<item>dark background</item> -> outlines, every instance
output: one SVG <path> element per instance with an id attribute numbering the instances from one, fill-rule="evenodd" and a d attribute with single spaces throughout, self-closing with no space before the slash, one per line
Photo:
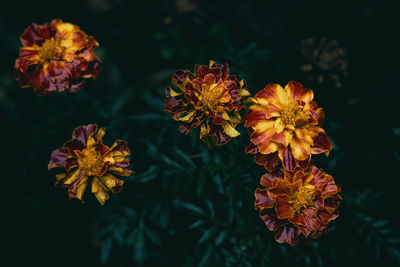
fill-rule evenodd
<path id="1" fill-rule="evenodd" d="M 116 0 L 77 0 L 73 1 L 6 1 L 0 9 L 0 50 L 1 186 L 1 259 L 5 266 L 144 266 L 334 266 L 393 266 L 400 263 L 398 211 L 400 159 L 399 78 L 400 63 L 398 35 L 399 24 L 396 6 L 383 1 L 203 1 L 188 0 L 140 1 Z M 333 223 L 330 231 L 312 244 L 302 243 L 295 247 L 277 244 L 253 207 L 255 189 L 264 170 L 243 150 L 249 141 L 243 126 L 238 126 L 242 135 L 225 146 L 209 150 L 198 138 L 198 129 L 186 136 L 178 132 L 178 125 L 163 108 L 164 90 L 169 84 L 172 73 L 179 69 L 192 69 L 195 64 L 207 64 L 210 59 L 230 65 L 231 72 L 247 80 L 250 92 L 254 94 L 270 82 L 284 85 L 291 80 L 299 81 L 314 92 L 316 102 L 326 111 L 325 128 L 334 145 L 330 158 L 317 156 L 317 163 L 341 185 L 344 199 L 340 209 L 342 215 Z M 56 18 L 76 24 L 99 41 L 100 47 L 94 51 L 102 59 L 103 69 L 96 81 L 87 81 L 86 86 L 75 94 L 62 93 L 47 97 L 36 96 L 31 88 L 19 88 L 13 77 L 13 66 L 21 45 L 18 37 L 31 22 L 41 24 Z M 138 173 L 127 180 L 121 193 L 113 197 L 102 208 L 90 192 L 86 192 L 84 205 L 68 198 L 66 189 L 54 189 L 55 173 L 46 171 L 51 152 L 70 138 L 74 127 L 95 122 L 106 129 L 105 143 L 109 145 L 116 139 L 125 139 L 133 152 L 132 169 Z M 337 51 L 344 51 L 345 70 L 332 67 L 319 69 L 315 64 L 311 73 L 302 72 L 300 67 L 311 62 L 301 52 L 301 39 L 336 40 L 340 46 Z"/>

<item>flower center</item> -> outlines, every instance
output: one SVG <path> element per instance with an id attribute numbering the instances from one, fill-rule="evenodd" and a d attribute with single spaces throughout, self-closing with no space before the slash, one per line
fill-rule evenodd
<path id="1" fill-rule="evenodd" d="M 213 112 L 218 104 L 219 100 L 220 99 L 223 92 L 223 88 L 219 87 L 216 87 L 216 84 L 213 84 L 209 86 L 204 86 L 202 89 L 200 97 L 199 95 L 200 105 L 200 109 L 204 111 L 206 114 L 209 111 Z"/>
<path id="2" fill-rule="evenodd" d="M 292 100 L 287 104 L 283 107 L 283 109 L 281 113 L 281 117 L 282 121 L 286 128 L 294 130 L 295 126 L 301 126 L 308 121 L 309 117 L 303 110 L 303 107 L 299 105 L 296 101 Z"/>
<path id="3" fill-rule="evenodd" d="M 39 52 L 40 59 L 41 58 L 44 62 L 48 62 L 52 60 L 56 55 L 60 47 L 60 41 L 54 38 L 53 38 L 46 40 L 42 45 Z"/>
<path id="4" fill-rule="evenodd" d="M 101 172 L 101 171 L 103 167 L 103 158 L 100 153 L 100 152 L 96 151 L 95 147 L 89 147 L 84 150 L 83 155 L 82 157 L 78 158 L 78 161 L 79 167 L 82 171 L 86 172 L 87 175 L 96 175 Z"/>
<path id="5" fill-rule="evenodd" d="M 312 185 L 307 185 L 302 187 L 298 190 L 293 193 L 290 197 L 290 201 L 289 202 L 292 206 L 295 212 L 297 213 L 302 209 L 300 208 L 304 208 L 315 205 L 313 200 L 314 196 L 314 188 L 316 188 Z"/>

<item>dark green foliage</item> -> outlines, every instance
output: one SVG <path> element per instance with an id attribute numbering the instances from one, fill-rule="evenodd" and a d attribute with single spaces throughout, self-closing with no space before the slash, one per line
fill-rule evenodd
<path id="1" fill-rule="evenodd" d="M 398 109 L 400 60 L 397 41 L 389 39 L 396 34 L 394 9 L 372 2 L 352 6 L 348 1 L 335 2 L 326 7 L 319 1 L 305 2 L 211 1 L 188 1 L 196 6 L 187 12 L 179 11 L 172 0 L 143 2 L 140 6 L 136 1 L 70 1 L 61 8 L 51 2 L 38 4 L 34 1 L 14 1 L 0 11 L 1 50 L 0 75 L 0 111 L 2 140 L 1 166 L 2 242 L 15 266 L 42 265 L 95 266 L 392 266 L 400 264 L 398 211 L 398 182 L 400 170 L 400 146 Z M 318 240 L 293 247 L 276 243 L 253 207 L 255 190 L 264 171 L 244 150 L 249 142 L 244 126 L 238 126 L 241 135 L 224 146 L 210 149 L 200 140 L 198 128 L 186 136 L 178 132 L 178 125 L 164 109 L 164 88 L 169 85 L 172 73 L 178 69 L 193 69 L 195 64 L 208 64 L 210 58 L 220 63 L 228 62 L 232 73 L 247 80 L 250 92 L 254 94 L 270 82 L 284 85 L 291 80 L 297 80 L 314 91 L 316 101 L 326 111 L 325 128 L 334 145 L 330 158 L 317 157 L 317 165 L 333 175 L 343 192 L 341 216 L 331 224 L 332 228 Z M 19 88 L 12 75 L 12 68 L 20 46 L 18 37 L 31 22 L 42 23 L 57 17 L 76 24 L 99 41 L 101 47 L 95 50 L 104 63 L 97 81 L 87 81 L 86 86 L 75 94 L 62 93 L 40 98 L 29 88 Z M 90 123 L 106 127 L 105 143 L 109 145 L 116 139 L 127 140 L 132 153 L 132 168 L 137 173 L 126 179 L 123 190 L 101 207 L 88 189 L 85 195 L 85 205 L 69 199 L 65 189 L 54 189 L 55 174 L 46 170 L 51 151 L 66 142 L 76 126 Z M 339 89 L 330 81 L 319 83 L 305 80 L 299 68 L 304 63 L 298 48 L 301 39 L 310 37 L 336 39 L 348 53 L 348 73 Z"/>

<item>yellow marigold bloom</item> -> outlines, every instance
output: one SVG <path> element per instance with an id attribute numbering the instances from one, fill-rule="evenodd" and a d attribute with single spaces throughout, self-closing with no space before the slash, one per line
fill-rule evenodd
<path id="1" fill-rule="evenodd" d="M 64 168 L 66 173 L 56 174 L 57 180 L 55 186 L 62 186 L 68 188 L 68 193 L 70 198 L 77 198 L 83 202 L 82 198 L 89 181 L 91 182 L 91 190 L 102 205 L 109 199 L 109 191 L 115 194 L 121 191 L 124 181 L 116 177 L 119 176 L 129 176 L 135 172 L 126 169 L 131 161 L 127 158 L 131 153 L 127 146 L 126 141 L 117 140 L 110 148 L 102 143 L 102 138 L 105 134 L 105 130 L 101 127 L 97 132 L 97 125 L 90 124 L 86 126 L 80 126 L 74 129 L 71 140 L 67 142 L 59 149 L 54 150 L 51 155 L 51 159 L 48 165 L 48 169 L 57 168 Z"/>
<path id="2" fill-rule="evenodd" d="M 225 144 L 240 133 L 234 128 L 243 121 L 239 111 L 244 107 L 243 100 L 243 96 L 248 96 L 249 92 L 246 89 L 246 80 L 238 81 L 235 75 L 229 74 L 229 68 L 227 63 L 223 65 L 210 61 L 209 66 L 201 65 L 196 65 L 195 69 L 193 73 L 188 70 L 180 70 L 173 75 L 172 82 L 179 90 L 178 92 L 169 87 L 166 90 L 165 110 L 171 112 L 173 119 L 181 122 L 179 129 L 182 133 L 188 134 L 194 128 L 200 126 L 200 139 L 209 136 L 216 136 L 218 145 Z"/>
<path id="3" fill-rule="evenodd" d="M 308 166 L 312 154 L 328 153 L 332 149 L 332 145 L 325 132 L 320 126 L 324 118 L 324 114 L 322 110 L 313 99 L 313 91 L 307 89 L 297 82 L 291 81 L 283 88 L 277 84 L 270 84 L 249 100 L 254 104 L 249 109 L 245 121 L 245 126 L 249 128 L 251 144 L 246 149 L 246 153 L 254 153 L 256 158 L 256 162 L 265 166 L 266 169 L 272 171 L 280 160 L 286 169 L 292 171 L 297 167 L 304 169 Z"/>
<path id="4" fill-rule="evenodd" d="M 74 92 L 83 87 L 85 78 L 97 78 L 98 74 L 101 69 L 101 64 L 99 58 L 95 55 L 93 51 L 99 44 L 93 37 L 89 36 L 77 26 L 70 23 L 64 23 L 60 20 L 54 20 L 43 25 L 31 24 L 20 37 L 23 46 L 20 50 L 19 58 L 15 61 L 14 73 L 15 77 L 19 82 L 21 87 L 33 87 L 34 91 L 40 95 L 46 95 L 54 91 L 62 91 L 67 90 Z"/>
<path id="5" fill-rule="evenodd" d="M 260 210 L 259 216 L 265 223 L 270 231 L 278 231 L 274 239 L 281 244 L 285 242 L 291 245 L 296 245 L 301 234 L 306 238 L 316 238 L 328 230 L 327 224 L 339 216 L 338 208 L 340 203 L 341 197 L 338 193 L 342 190 L 336 185 L 332 176 L 325 173 L 312 165 L 308 171 L 298 170 L 291 172 L 281 169 L 279 171 L 263 175 L 261 179 L 261 184 L 267 188 L 262 189 L 258 188 L 255 191 L 255 208 Z"/>

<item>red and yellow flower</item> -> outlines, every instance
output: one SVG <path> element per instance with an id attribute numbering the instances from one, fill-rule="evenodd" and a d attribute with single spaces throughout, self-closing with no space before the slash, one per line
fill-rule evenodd
<path id="1" fill-rule="evenodd" d="M 259 216 L 265 223 L 270 231 L 278 231 L 275 236 L 275 240 L 280 243 L 288 243 L 291 245 L 296 245 L 301 234 L 306 238 L 317 238 L 328 229 L 327 224 L 339 216 L 338 207 L 340 203 L 341 197 L 338 193 L 342 190 L 336 185 L 334 179 L 331 175 L 326 174 L 312 165 L 308 171 L 298 170 L 291 172 L 284 170 L 265 174 L 261 179 L 261 184 L 267 188 L 263 189 L 257 188 L 255 192 L 255 208 L 260 210 Z"/>
<path id="2" fill-rule="evenodd" d="M 323 110 L 316 103 L 313 99 L 313 91 L 307 89 L 298 82 L 291 81 L 283 88 L 277 84 L 269 84 L 262 90 L 256 94 L 254 98 L 248 100 L 254 104 L 249 109 L 245 121 L 245 125 L 249 130 L 251 144 L 246 148 L 246 152 L 255 154 L 256 162 L 262 165 L 268 170 L 273 171 L 277 164 L 281 161 L 285 169 L 292 171 L 297 167 L 304 169 L 308 166 L 312 154 L 328 153 L 332 149 L 332 145 L 325 132 L 321 127 L 324 116 Z"/>
<path id="3" fill-rule="evenodd" d="M 220 65 L 211 60 L 209 66 L 201 65 L 195 67 L 194 74 L 188 70 L 180 70 L 173 75 L 172 84 L 178 88 L 178 92 L 169 87 L 166 90 L 165 110 L 171 112 L 173 119 L 181 122 L 179 129 L 182 133 L 188 134 L 194 128 L 200 126 L 200 139 L 209 136 L 215 136 L 219 145 L 225 144 L 240 133 L 234 128 L 243 121 L 239 112 L 244 106 L 242 97 L 250 95 L 246 88 L 246 80 L 238 81 L 235 75 L 229 74 L 228 64 Z"/>
<path id="4" fill-rule="evenodd" d="M 99 44 L 93 37 L 89 36 L 77 26 L 70 23 L 64 23 L 60 20 L 54 20 L 43 25 L 31 24 L 20 37 L 23 46 L 20 50 L 19 58 L 15 61 L 14 74 L 21 87 L 33 87 L 34 91 L 40 95 L 46 95 L 54 91 L 62 91 L 67 90 L 74 92 L 83 87 L 85 78 L 97 78 L 98 74 L 101 69 L 101 64 L 99 58 L 95 55 L 93 51 Z"/>
<path id="5" fill-rule="evenodd" d="M 103 144 L 102 139 L 105 134 L 105 130 L 101 127 L 97 132 L 97 125 L 90 124 L 86 126 L 80 126 L 74 129 L 71 140 L 67 142 L 59 149 L 54 150 L 51 155 L 51 159 L 48 165 L 48 169 L 59 168 L 64 168 L 66 173 L 56 174 L 57 181 L 55 185 L 68 188 L 68 193 L 70 198 L 77 198 L 83 202 L 82 198 L 89 181 L 91 182 L 91 190 L 102 205 L 108 200 L 110 191 L 115 194 L 121 191 L 124 181 L 116 177 L 119 176 L 129 176 L 135 172 L 125 168 L 129 166 L 130 161 L 127 157 L 132 154 L 128 148 L 126 141 L 118 140 L 110 147 Z"/>

